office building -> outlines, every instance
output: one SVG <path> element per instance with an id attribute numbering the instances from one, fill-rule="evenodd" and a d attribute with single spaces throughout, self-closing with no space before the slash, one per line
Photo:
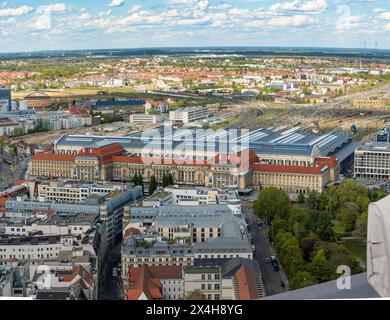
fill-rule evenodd
<path id="1" fill-rule="evenodd" d="M 180 122 L 184 124 L 188 124 L 195 121 L 207 118 L 208 116 L 208 107 L 202 106 L 197 106 L 193 107 L 188 107 L 180 109 L 178 109 L 169 112 L 169 117 L 170 121 L 176 122 Z"/>
<path id="2" fill-rule="evenodd" d="M 160 115 L 148 114 L 134 114 L 129 116 L 129 121 L 132 124 L 156 124 L 161 123 L 163 119 Z"/>

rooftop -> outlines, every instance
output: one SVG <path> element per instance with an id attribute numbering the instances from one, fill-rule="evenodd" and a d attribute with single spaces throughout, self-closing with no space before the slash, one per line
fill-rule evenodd
<path id="1" fill-rule="evenodd" d="M 337 286 L 337 281 L 332 281 L 291 291 L 284 293 L 263 298 L 267 300 L 289 300 L 334 299 L 356 299 L 377 298 L 381 298 L 371 285 L 367 282 L 367 272 L 351 276 L 351 289 L 339 290 Z"/>
<path id="2" fill-rule="evenodd" d="M 352 139 L 343 133 L 335 131 L 319 136 L 311 133 L 299 127 L 295 127 L 290 129 L 284 128 L 263 128 L 248 132 L 249 131 L 243 129 L 221 130 L 214 132 L 207 131 L 200 129 L 186 129 L 186 131 L 169 127 L 161 126 L 156 128 L 134 133 L 127 136 L 102 136 L 80 135 L 67 135 L 60 138 L 56 143 L 56 148 L 63 147 L 93 147 L 102 142 L 109 143 L 118 143 L 128 150 L 141 149 L 147 145 L 150 147 L 154 146 L 171 150 L 184 143 L 187 149 L 199 150 L 199 145 L 204 145 L 204 150 L 207 150 L 207 145 L 216 145 L 215 150 L 221 150 L 229 154 L 233 154 L 238 152 L 240 148 L 245 149 L 250 148 L 257 154 L 294 154 L 311 156 L 317 147 L 320 156 L 330 156 L 335 154 L 346 146 L 352 143 Z M 151 142 L 148 137 L 161 137 L 161 139 Z M 227 146 L 226 151 L 225 148 L 218 148 L 221 143 Z M 183 137 L 191 137 L 187 141 L 183 142 Z"/>

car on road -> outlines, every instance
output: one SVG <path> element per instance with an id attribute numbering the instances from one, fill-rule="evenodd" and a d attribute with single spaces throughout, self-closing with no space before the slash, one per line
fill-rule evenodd
<path id="1" fill-rule="evenodd" d="M 273 266 L 274 270 L 275 271 L 279 271 L 280 269 L 279 264 L 277 260 L 276 256 L 271 256 L 270 258 L 272 266 Z"/>
<path id="2" fill-rule="evenodd" d="M 285 288 L 286 285 L 285 284 L 281 279 L 280 283 L 282 288 Z"/>
<path id="3" fill-rule="evenodd" d="M 266 257 L 264 260 L 264 262 L 268 264 L 269 263 L 271 262 L 270 258 Z"/>

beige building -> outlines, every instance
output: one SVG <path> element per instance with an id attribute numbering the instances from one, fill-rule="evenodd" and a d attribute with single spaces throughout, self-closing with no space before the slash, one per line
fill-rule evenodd
<path id="1" fill-rule="evenodd" d="M 182 163 L 171 159 L 155 159 L 147 157 L 131 156 L 124 155 L 124 149 L 118 144 L 111 144 L 106 146 L 92 149 L 84 148 L 77 154 L 48 154 L 44 153 L 36 154 L 31 160 L 29 166 L 29 172 L 31 176 L 74 179 L 91 181 L 96 180 L 104 181 L 111 179 L 119 181 L 131 181 L 135 175 L 142 175 L 145 182 L 150 181 L 151 176 L 155 176 L 158 182 L 162 182 L 164 176 L 172 175 L 175 184 L 223 188 L 230 186 L 234 186 L 243 191 L 253 186 L 260 188 L 274 186 L 282 189 L 290 193 L 307 193 L 311 190 L 322 191 L 329 181 L 334 181 L 338 174 L 338 162 L 335 156 L 331 157 L 320 157 L 318 147 L 314 147 L 310 155 L 271 154 L 263 152 L 256 155 L 250 151 L 249 155 L 248 168 L 243 168 L 239 166 L 219 161 L 212 163 L 205 161 L 187 161 Z"/>
<path id="2" fill-rule="evenodd" d="M 261 189 L 270 186 L 276 187 L 291 194 L 306 194 L 313 191 L 323 192 L 327 184 L 332 181 L 335 181 L 338 175 L 338 164 L 335 157 L 329 158 L 316 158 L 316 162 L 314 166 L 299 166 L 277 165 L 262 164 L 258 163 L 253 166 L 253 185 Z"/>

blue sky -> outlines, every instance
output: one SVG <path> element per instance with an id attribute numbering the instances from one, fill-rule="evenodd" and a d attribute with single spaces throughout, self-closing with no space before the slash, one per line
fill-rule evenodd
<path id="1" fill-rule="evenodd" d="M 0 0 L 0 52 L 69 49 L 120 48 L 184 46 L 289 46 L 334 47 L 363 47 L 366 40 L 367 47 L 374 47 L 377 41 L 379 48 L 390 49 L 390 0 L 199 0 L 81 0 L 59 1 L 37 0 Z"/>

